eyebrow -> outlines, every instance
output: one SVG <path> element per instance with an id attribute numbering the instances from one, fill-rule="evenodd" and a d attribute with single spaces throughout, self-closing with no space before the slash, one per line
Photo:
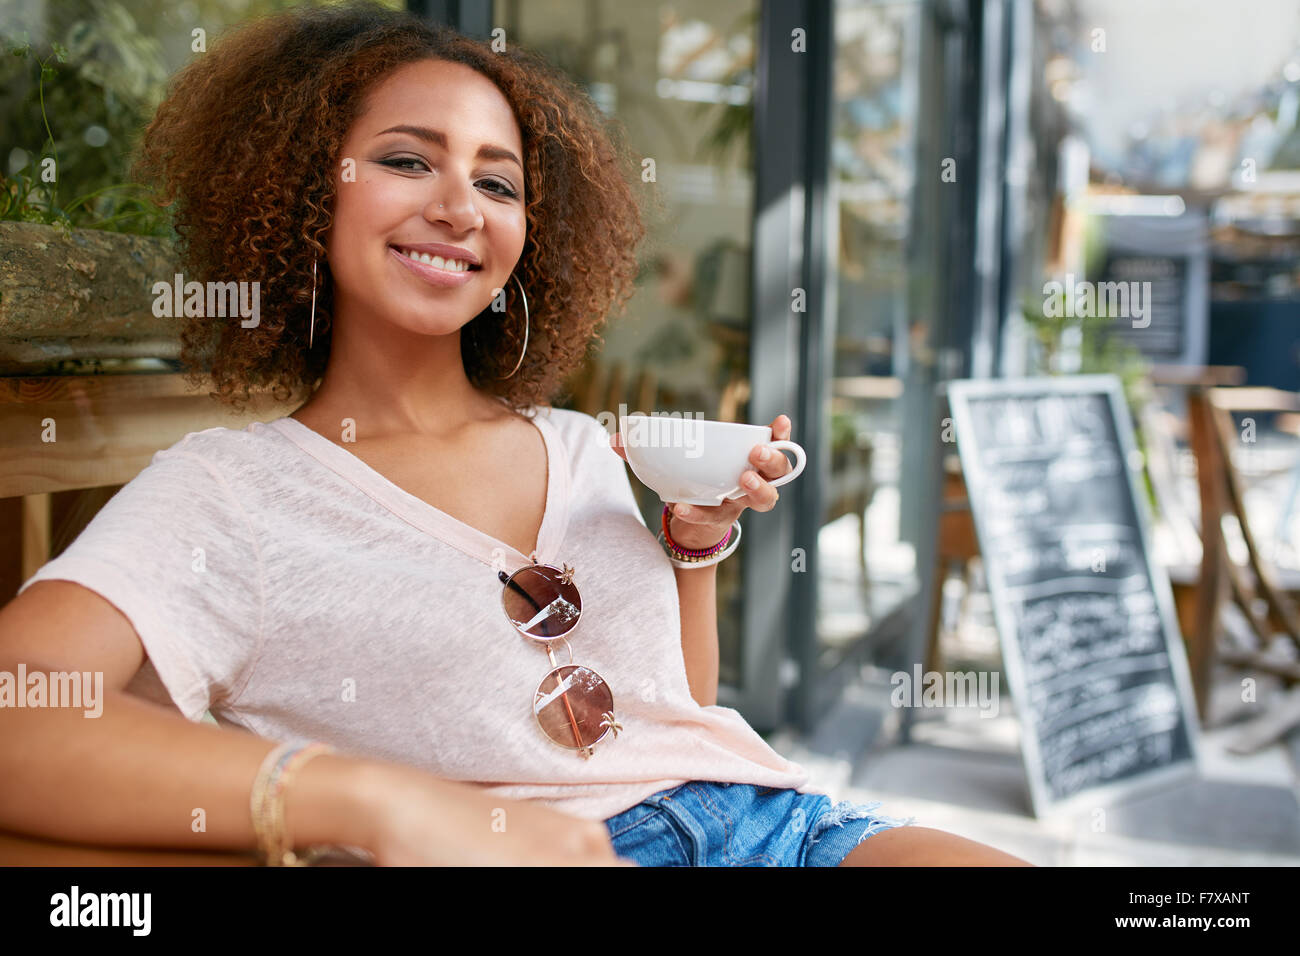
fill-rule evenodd
<path id="1" fill-rule="evenodd" d="M 443 132 L 426 127 L 407 125 L 397 125 L 383 131 L 377 135 L 384 135 L 392 133 L 403 133 L 412 135 L 423 140 L 434 144 L 444 149 L 448 149 L 447 138 Z M 494 145 L 486 144 L 479 147 L 475 157 L 493 160 L 508 160 L 514 162 L 522 170 L 522 164 L 518 157 L 509 149 Z"/>

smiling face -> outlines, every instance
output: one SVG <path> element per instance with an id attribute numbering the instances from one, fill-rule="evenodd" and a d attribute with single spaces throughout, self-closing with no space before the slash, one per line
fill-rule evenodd
<path id="1" fill-rule="evenodd" d="M 490 304 L 495 290 L 506 286 L 522 252 L 526 230 L 522 137 L 508 101 L 491 81 L 468 66 L 427 59 L 400 67 L 373 89 L 343 144 L 332 225 L 326 251 L 333 281 L 335 321 L 381 321 L 416 334 L 445 335 L 462 327 Z M 350 166 L 355 169 L 355 182 L 345 177 Z"/>

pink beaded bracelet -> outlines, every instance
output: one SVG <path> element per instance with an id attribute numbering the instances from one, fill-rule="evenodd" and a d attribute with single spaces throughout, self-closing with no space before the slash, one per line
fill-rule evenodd
<path id="1" fill-rule="evenodd" d="M 669 506 L 665 504 L 662 516 L 662 525 L 665 540 L 673 552 L 682 560 L 711 557 L 724 549 L 732 537 L 733 529 L 729 528 L 722 540 L 708 549 L 691 550 L 682 548 L 673 541 L 669 532 L 669 520 L 672 512 Z"/>

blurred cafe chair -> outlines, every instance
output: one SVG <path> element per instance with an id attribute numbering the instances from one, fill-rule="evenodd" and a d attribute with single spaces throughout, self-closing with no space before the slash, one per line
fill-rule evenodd
<path id="1" fill-rule="evenodd" d="M 1185 631 L 1197 703 L 1203 722 L 1207 718 L 1213 662 L 1274 674 L 1288 686 L 1300 683 L 1300 618 L 1293 597 L 1300 588 L 1300 575 L 1278 569 L 1264 556 L 1246 510 L 1243 478 L 1233 459 L 1233 451 L 1239 444 L 1232 412 L 1300 412 L 1300 395 L 1272 388 L 1193 385 L 1187 391 L 1190 440 L 1196 462 L 1200 505 L 1199 526 L 1202 542 L 1202 556 L 1196 584 L 1194 622 Z M 1236 522 L 1245 547 L 1246 565 L 1239 565 L 1230 554 L 1222 523 L 1227 518 Z M 1284 721 L 1269 717 L 1276 735 L 1300 723 L 1300 699 L 1293 696 L 1289 705 L 1292 714 Z M 1231 628 L 1224 612 L 1229 598 L 1248 627 Z M 1256 738 L 1260 747 L 1268 740 Z"/>

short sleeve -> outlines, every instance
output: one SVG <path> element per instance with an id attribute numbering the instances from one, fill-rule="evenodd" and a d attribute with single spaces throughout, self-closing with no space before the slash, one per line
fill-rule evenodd
<path id="1" fill-rule="evenodd" d="M 254 527 L 229 482 L 212 462 L 187 447 L 188 439 L 155 454 L 149 466 L 117 492 L 66 550 L 40 568 L 18 591 L 46 579 L 73 581 L 99 594 L 122 612 L 133 625 L 149 659 L 172 700 L 187 718 L 198 721 L 215 702 L 236 695 L 256 657 L 261 637 L 264 600 L 261 562 Z"/>
<path id="2" fill-rule="evenodd" d="M 579 431 L 578 448 L 570 450 L 578 467 L 587 467 L 587 460 L 582 456 L 587 453 L 594 456 L 602 483 L 608 482 L 608 487 L 619 510 L 633 515 L 642 526 L 648 528 L 635 494 L 632 483 L 635 478 L 630 467 L 610 445 L 611 433 L 600 420 L 586 413 L 574 411 L 581 424 Z"/>

